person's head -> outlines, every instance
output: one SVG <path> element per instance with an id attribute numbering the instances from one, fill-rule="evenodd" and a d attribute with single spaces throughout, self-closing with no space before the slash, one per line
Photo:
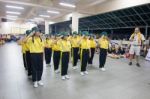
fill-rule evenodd
<path id="1" fill-rule="evenodd" d="M 38 36 L 37 37 L 41 35 L 40 31 L 38 27 L 34 27 L 33 26 L 32 31 L 34 34 L 34 36 Z"/>
<path id="2" fill-rule="evenodd" d="M 87 31 L 83 31 L 82 34 L 84 39 L 89 39 L 89 32 Z"/>
<path id="3" fill-rule="evenodd" d="M 26 33 L 27 37 L 31 32 L 30 30 L 27 30 Z"/>
<path id="4" fill-rule="evenodd" d="M 72 34 L 72 36 L 76 38 L 77 36 L 77 32 L 75 30 Z"/>
<path id="5" fill-rule="evenodd" d="M 61 35 L 63 40 L 67 40 L 68 38 L 68 33 L 65 32 L 61 33 Z"/>
<path id="6" fill-rule="evenodd" d="M 107 36 L 107 32 L 103 31 L 101 34 L 101 36 L 103 39 L 107 39 L 108 37 Z"/>
<path id="7" fill-rule="evenodd" d="M 139 33 L 140 32 L 140 28 L 138 27 L 136 27 L 134 31 L 134 33 Z"/>
<path id="8" fill-rule="evenodd" d="M 39 31 L 37 31 L 34 33 L 34 37 L 35 36 L 39 37 L 41 34 Z"/>
<path id="9" fill-rule="evenodd" d="M 55 39 L 57 37 L 55 35 L 51 35 L 51 39 Z"/>

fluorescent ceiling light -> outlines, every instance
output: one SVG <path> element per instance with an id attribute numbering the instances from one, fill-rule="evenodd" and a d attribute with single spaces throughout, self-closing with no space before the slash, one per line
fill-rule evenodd
<path id="1" fill-rule="evenodd" d="M 51 22 L 48 23 L 51 24 L 56 23 L 54 22 L 51 21 Z"/>
<path id="2" fill-rule="evenodd" d="M 6 17 L 15 18 L 17 18 L 19 16 L 7 15 L 6 16 Z"/>
<path id="3" fill-rule="evenodd" d="M 57 14 L 61 13 L 57 11 L 52 11 L 48 10 L 47 12 L 50 13 Z"/>
<path id="4" fill-rule="evenodd" d="M 75 8 L 76 6 L 72 4 L 64 3 L 58 3 L 63 6 Z"/>
<path id="5" fill-rule="evenodd" d="M 7 8 L 20 9 L 25 9 L 23 7 L 17 6 L 6 5 Z"/>
<path id="6" fill-rule="evenodd" d="M 16 20 L 16 18 L 6 18 L 9 20 Z"/>
<path id="7" fill-rule="evenodd" d="M 36 17 L 33 19 L 38 20 L 43 20 L 43 18 Z"/>
<path id="8" fill-rule="evenodd" d="M 44 17 L 49 18 L 51 16 L 47 15 L 39 15 L 40 17 Z"/>
<path id="9" fill-rule="evenodd" d="M 5 12 L 8 14 L 13 14 L 20 15 L 22 13 L 18 12 L 8 11 Z"/>

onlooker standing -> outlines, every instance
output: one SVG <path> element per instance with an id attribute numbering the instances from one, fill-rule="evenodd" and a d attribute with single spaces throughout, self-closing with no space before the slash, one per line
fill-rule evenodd
<path id="1" fill-rule="evenodd" d="M 136 62 L 138 62 L 136 64 L 139 68 L 140 66 L 139 61 L 140 51 L 142 44 L 145 39 L 143 34 L 141 33 L 139 28 L 137 27 L 136 27 L 133 34 L 131 36 L 129 40 L 131 41 L 130 52 L 129 50 L 130 56 L 130 60 L 129 65 L 133 65 L 132 64 L 133 55 L 135 54 L 136 58 Z"/>

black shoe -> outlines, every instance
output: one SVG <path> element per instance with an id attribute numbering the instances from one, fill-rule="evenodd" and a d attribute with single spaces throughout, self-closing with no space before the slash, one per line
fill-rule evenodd
<path id="1" fill-rule="evenodd" d="M 137 67 L 141 67 L 139 63 L 136 64 Z"/>
<path id="2" fill-rule="evenodd" d="M 132 62 L 129 62 L 130 67 L 132 64 Z"/>

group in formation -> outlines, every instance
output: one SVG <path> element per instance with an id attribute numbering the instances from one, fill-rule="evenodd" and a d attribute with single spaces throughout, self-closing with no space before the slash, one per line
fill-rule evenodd
<path id="1" fill-rule="evenodd" d="M 103 32 L 101 33 L 101 37 L 97 40 L 96 40 L 94 35 L 90 34 L 86 31 L 79 33 L 75 31 L 71 35 L 65 32 L 59 33 L 60 34 L 49 35 L 45 35 L 42 33 L 40 31 L 37 27 L 35 27 L 30 30 L 27 30 L 23 38 L 21 38 L 18 42 L 22 47 L 23 58 L 24 66 L 28 73 L 28 77 L 32 77 L 33 85 L 36 89 L 38 86 L 42 86 L 45 84 L 42 82 L 43 66 L 43 61 L 45 58 L 46 66 L 52 66 L 51 61 L 52 59 L 55 73 L 61 75 L 61 79 L 64 80 L 68 80 L 70 79 L 70 75 L 68 73 L 69 61 L 73 62 L 72 63 L 72 67 L 74 70 L 80 68 L 80 74 L 83 76 L 88 75 L 87 66 L 88 65 L 93 65 L 93 60 L 96 48 L 99 48 L 99 66 L 100 70 L 105 71 L 105 70 L 104 66 L 106 61 L 108 48 L 109 48 L 110 41 L 107 35 L 107 32 Z M 133 54 L 135 53 L 137 56 L 137 63 L 138 67 L 140 65 L 138 61 L 139 51 L 138 53 L 141 44 L 144 39 L 144 36 L 139 32 L 139 28 L 136 28 L 134 33 L 131 36 L 130 41 L 132 42 L 130 50 L 130 53 Z M 131 54 L 129 66 L 130 65 L 132 65 L 132 56 Z M 80 66 L 76 64 L 80 61 Z"/>

